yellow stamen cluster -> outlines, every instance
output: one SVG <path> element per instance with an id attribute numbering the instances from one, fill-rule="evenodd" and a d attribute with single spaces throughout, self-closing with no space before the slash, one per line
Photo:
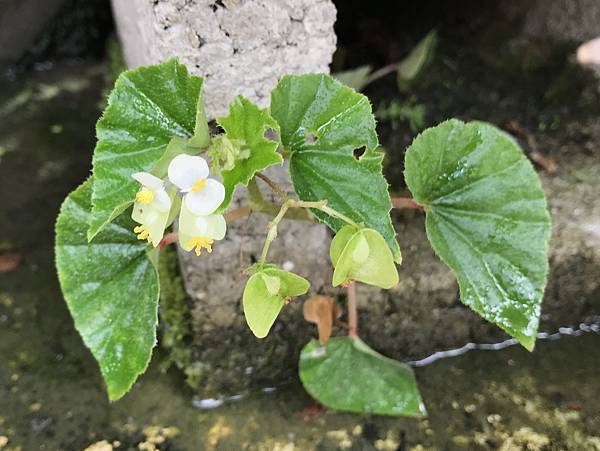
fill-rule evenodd
<path id="1" fill-rule="evenodd" d="M 204 178 L 199 180 L 191 187 L 192 191 L 197 192 L 198 192 L 205 188 L 206 184 L 206 178 L 205 180 Z"/>
<path id="2" fill-rule="evenodd" d="M 134 229 L 134 233 L 138 234 L 137 238 L 139 239 L 137 240 L 147 240 L 150 244 L 151 240 L 149 231 L 145 226 L 141 225 L 140 226 L 136 226 Z"/>
<path id="3" fill-rule="evenodd" d="M 203 248 L 207 248 L 206 249 L 208 253 L 212 253 L 212 245 L 215 240 L 205 237 L 194 237 L 187 243 L 187 247 L 195 248 L 195 252 L 197 256 L 200 256 Z"/>
<path id="4" fill-rule="evenodd" d="M 136 193 L 136 201 L 139 203 L 146 204 L 150 204 L 154 199 L 154 194 L 152 191 L 148 190 L 142 190 Z"/>

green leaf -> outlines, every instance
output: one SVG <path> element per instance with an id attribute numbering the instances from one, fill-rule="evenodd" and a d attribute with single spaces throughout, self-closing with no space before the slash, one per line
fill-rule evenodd
<path id="1" fill-rule="evenodd" d="M 382 174 L 381 163 L 384 155 L 377 150 L 378 142 L 370 103 L 366 97 L 343 85 L 329 75 L 309 74 L 298 76 L 284 76 L 271 95 L 271 113 L 280 126 L 282 142 L 290 156 L 290 172 L 295 191 L 301 199 L 307 201 L 328 200 L 328 205 L 359 223 L 376 230 L 384 236 L 396 260 L 400 260 L 400 251 L 390 217 L 391 204 L 387 183 Z M 339 230 L 345 223 L 320 211 L 313 211 L 316 217 L 330 226 L 335 231 Z M 360 159 L 355 158 L 354 150 L 365 149 Z"/>
<path id="2" fill-rule="evenodd" d="M 336 235 L 332 241 L 330 249 L 330 257 L 335 269 L 332 283 L 334 287 L 356 281 L 383 288 L 388 290 L 398 284 L 398 272 L 392 255 L 383 237 L 376 231 L 372 229 L 358 229 L 352 226 L 344 226 Z"/>
<path id="3" fill-rule="evenodd" d="M 334 78 L 335 78 L 343 84 L 359 92 L 369 84 L 369 80 L 372 70 L 371 65 L 364 65 L 353 69 L 347 70 L 337 73 L 333 74 Z"/>
<path id="4" fill-rule="evenodd" d="M 193 155 L 198 153 L 191 146 L 190 139 L 176 136 L 170 140 L 161 157 L 155 163 L 149 172 L 157 177 L 162 178 L 166 177 L 168 173 L 168 167 L 173 158 L 181 154 L 186 154 Z M 139 188 L 139 182 L 138 184 L 138 190 Z"/>
<path id="5" fill-rule="evenodd" d="M 409 54 L 399 65 L 397 72 L 397 80 L 398 86 L 401 91 L 405 91 L 409 89 L 412 84 L 418 77 L 432 60 L 437 44 L 438 39 L 436 30 L 432 30 L 413 48 Z"/>
<path id="6" fill-rule="evenodd" d="M 343 411 L 386 415 L 419 417 L 427 414 L 420 396 L 412 368 L 406 365 L 378 354 L 357 337 L 339 337 L 330 339 L 324 348 L 314 339 L 303 348 L 300 358 L 300 378 L 306 390 L 319 402 L 329 407 Z"/>
<path id="7" fill-rule="evenodd" d="M 266 109 L 260 109 L 250 101 L 239 95 L 230 105 L 229 116 L 218 118 L 217 123 L 225 130 L 229 143 L 235 143 L 240 157 L 236 159 L 233 169 L 221 171 L 226 193 L 225 198 L 219 210 L 224 211 L 231 201 L 236 185 L 240 184 L 247 186 L 249 182 L 256 173 L 273 165 L 283 163 L 283 158 L 277 151 L 279 144 L 279 127 Z"/>
<path id="8" fill-rule="evenodd" d="M 93 158 L 93 169 L 94 183 L 92 199 L 92 218 L 87 236 L 90 240 L 108 223 L 121 213 L 132 203 L 139 184 L 131 178 L 131 173 L 151 170 L 164 154 L 169 143 L 174 136 L 186 137 L 193 136 L 197 104 L 201 95 L 202 78 L 189 75 L 185 66 L 180 64 L 173 58 L 161 64 L 139 68 L 121 73 L 108 100 L 108 105 L 96 128 L 98 141 Z"/>
<path id="9" fill-rule="evenodd" d="M 190 141 L 190 145 L 197 148 L 204 148 L 208 146 L 210 142 L 210 132 L 204 106 L 204 99 L 202 87 L 202 81 L 196 107 L 196 112 L 194 133 Z"/>
<path id="10" fill-rule="evenodd" d="M 290 298 L 305 294 L 311 286 L 307 280 L 295 274 L 268 265 L 252 274 L 246 285 L 243 295 L 243 305 L 245 317 L 249 327 L 258 338 L 263 338 L 267 336 L 269 331 L 284 305 Z"/>
<path id="11" fill-rule="evenodd" d="M 529 350 L 533 349 L 539 321 L 541 303 L 548 271 L 548 243 L 550 235 L 550 219 L 540 182 L 532 166 L 514 140 L 507 134 L 489 124 L 477 122 L 466 123 L 456 120 L 450 120 L 424 132 L 416 138 L 406 153 L 405 166 L 405 179 L 416 201 L 425 206 L 427 235 L 435 251 L 454 272 L 458 279 L 462 302 L 515 337 Z"/>
<path id="12" fill-rule="evenodd" d="M 56 224 L 56 262 L 61 288 L 77 329 L 99 364 L 111 401 L 120 398 L 129 390 L 136 379 L 147 367 L 156 338 L 157 313 L 159 286 L 157 270 L 149 258 L 146 242 L 139 242 L 131 231 L 135 224 L 125 214 L 103 229 L 90 244 L 87 240 L 87 230 L 92 219 L 91 208 L 92 182 L 88 180 L 65 199 Z"/>

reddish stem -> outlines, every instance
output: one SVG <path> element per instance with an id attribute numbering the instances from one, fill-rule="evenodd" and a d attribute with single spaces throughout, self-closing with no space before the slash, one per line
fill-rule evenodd
<path id="1" fill-rule="evenodd" d="M 177 242 L 178 238 L 178 234 L 177 232 L 174 232 L 164 235 L 161 241 L 157 246 L 157 250 L 161 250 L 168 245 L 172 244 Z"/>
<path id="2" fill-rule="evenodd" d="M 411 209 L 424 210 L 424 206 L 414 201 L 413 199 L 409 198 L 398 197 L 394 197 L 392 200 L 392 204 L 393 208 L 400 209 L 404 208 Z"/>
<path id="3" fill-rule="evenodd" d="M 352 282 L 346 287 L 347 291 L 347 297 L 348 319 L 348 336 L 353 337 L 358 337 L 357 328 L 358 318 L 357 311 L 356 290 L 356 286 L 354 282 Z"/>

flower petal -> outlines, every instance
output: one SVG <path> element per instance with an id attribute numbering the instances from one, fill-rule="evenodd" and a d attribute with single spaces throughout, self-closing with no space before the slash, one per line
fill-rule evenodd
<path id="1" fill-rule="evenodd" d="M 207 179 L 205 187 L 201 191 L 195 192 L 190 192 L 186 194 L 184 201 L 189 209 L 193 214 L 206 216 L 212 214 L 222 203 L 225 197 L 225 188 L 221 183 L 213 179 Z"/>
<path id="2" fill-rule="evenodd" d="M 191 190 L 192 186 L 200 180 L 208 177 L 209 173 L 209 168 L 205 159 L 198 156 L 192 156 L 184 154 L 180 154 L 173 159 L 169 164 L 168 173 L 169 180 L 178 187 L 181 191 L 187 191 Z"/>
<path id="3" fill-rule="evenodd" d="M 225 219 L 223 215 L 211 215 L 207 216 L 196 216 L 196 225 L 199 230 L 203 229 L 205 232 L 205 236 L 211 239 L 216 240 L 221 240 L 225 237 L 226 231 L 226 223 Z"/>
<path id="4" fill-rule="evenodd" d="M 197 228 L 196 221 L 196 217 L 189 209 L 186 204 L 186 202 L 182 202 L 181 210 L 179 217 L 179 235 L 185 235 L 189 237 L 200 236 Z"/>
<path id="5" fill-rule="evenodd" d="M 156 209 L 144 204 L 134 203 L 134 206 L 132 214 L 132 219 L 146 227 L 149 233 L 149 236 L 154 247 L 158 246 L 163 237 L 169 215 L 169 211 L 161 212 Z"/>
<path id="6" fill-rule="evenodd" d="M 154 190 L 162 188 L 164 184 L 163 180 L 149 173 L 145 172 L 138 172 L 131 175 L 132 178 L 139 182 L 144 186 Z"/>
<path id="7" fill-rule="evenodd" d="M 152 206 L 161 212 L 168 212 L 171 207 L 171 199 L 165 189 L 158 189 L 154 191 L 154 199 L 152 203 Z"/>

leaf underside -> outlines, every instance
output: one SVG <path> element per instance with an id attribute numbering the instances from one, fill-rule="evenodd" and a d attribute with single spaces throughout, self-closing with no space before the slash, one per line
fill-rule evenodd
<path id="1" fill-rule="evenodd" d="M 457 120 L 450 120 L 424 132 L 416 138 L 406 153 L 405 176 L 407 184 L 417 202 L 425 206 L 427 235 L 436 253 L 454 271 L 459 283 L 462 302 L 515 337 L 529 350 L 533 349 L 538 327 L 542 299 L 548 271 L 548 245 L 550 234 L 550 219 L 544 194 L 537 174 L 517 144 L 510 136 L 491 125 L 478 122 L 464 123 Z"/>
<path id="2" fill-rule="evenodd" d="M 132 231 L 134 224 L 132 220 L 124 215 L 105 227 L 90 244 L 87 239 L 87 230 L 92 219 L 91 208 L 92 182 L 88 180 L 65 199 L 56 224 L 56 263 L 61 287 L 76 328 L 98 362 L 111 400 L 119 399 L 129 390 L 136 379 L 147 367 L 156 339 L 157 314 L 159 290 L 158 273 L 147 253 L 147 243 L 138 241 Z"/>
<path id="3" fill-rule="evenodd" d="M 164 154 L 167 146 L 173 137 L 191 137 L 194 131 L 197 103 L 201 100 L 202 79 L 188 74 L 187 68 L 175 59 L 171 59 L 161 64 L 139 68 L 121 73 L 108 100 L 108 105 L 102 117 L 97 123 L 96 130 L 98 140 L 93 157 L 93 169 L 94 183 L 92 199 L 92 218 L 87 236 L 90 240 L 108 223 L 125 210 L 132 202 L 139 185 L 130 175 L 135 172 L 144 171 L 149 172 Z"/>
<path id="4" fill-rule="evenodd" d="M 312 340 L 303 348 L 300 358 L 300 378 L 305 388 L 316 400 L 329 407 L 343 411 L 400 416 L 422 416 L 426 414 L 425 408 L 420 396 L 412 368 L 400 362 L 384 357 L 370 348 L 358 338 L 348 337 L 331 338 L 325 347 L 321 347 L 318 341 Z"/>
<path id="5" fill-rule="evenodd" d="M 298 76 L 284 76 L 271 95 L 271 114 L 279 124 L 281 131 L 281 139 L 285 150 L 290 156 L 290 172 L 295 192 L 301 200 L 312 201 L 327 199 L 329 206 L 356 221 L 382 233 L 397 262 L 401 257 L 390 217 L 391 203 L 387 183 L 382 174 L 382 153 L 377 150 L 378 143 L 374 119 L 368 99 L 329 76 L 320 74 L 309 74 Z M 336 231 L 346 224 L 320 211 L 313 211 L 316 217 Z M 355 156 L 355 151 L 365 150 L 361 156 Z"/>

